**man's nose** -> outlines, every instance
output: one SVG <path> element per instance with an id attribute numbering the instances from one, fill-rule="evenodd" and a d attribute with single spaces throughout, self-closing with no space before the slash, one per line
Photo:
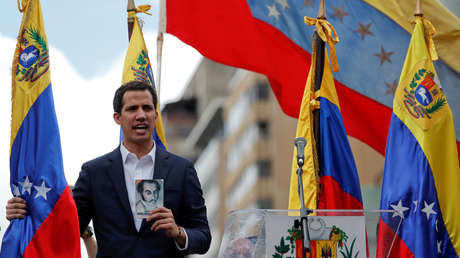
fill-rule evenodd
<path id="1" fill-rule="evenodd" d="M 145 120 L 146 118 L 146 112 L 143 110 L 141 109 L 140 108 L 136 114 L 136 120 Z"/>

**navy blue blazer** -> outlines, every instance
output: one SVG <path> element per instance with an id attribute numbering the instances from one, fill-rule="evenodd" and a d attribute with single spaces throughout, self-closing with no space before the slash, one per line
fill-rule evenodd
<path id="1" fill-rule="evenodd" d="M 156 232 L 149 230 L 154 221 L 147 223 L 144 219 L 138 233 L 136 229 L 128 198 L 120 149 L 117 148 L 110 153 L 83 164 L 81 172 L 73 190 L 73 194 L 78 212 L 81 233 L 83 233 L 92 218 L 98 247 L 97 257 L 181 257 L 185 255 L 194 253 L 203 254 L 210 248 L 211 236 L 206 215 L 206 208 L 197 174 L 191 162 L 159 148 L 156 148 L 154 174 L 153 179 L 164 179 L 164 206 L 172 211 L 176 224 L 185 228 L 188 238 L 188 248 L 182 252 L 178 250 L 173 239 L 167 237 L 163 230 Z"/>

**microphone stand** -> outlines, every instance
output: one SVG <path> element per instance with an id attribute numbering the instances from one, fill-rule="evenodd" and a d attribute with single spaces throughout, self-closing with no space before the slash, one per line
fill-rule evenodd
<path id="1" fill-rule="evenodd" d="M 310 238 L 308 228 L 308 214 L 310 214 L 314 211 L 305 207 L 303 187 L 303 183 L 302 176 L 303 172 L 302 168 L 304 164 L 304 147 L 306 142 L 304 138 L 298 137 L 295 142 L 295 144 L 298 150 L 297 159 L 297 163 L 298 167 L 296 172 L 298 176 L 298 192 L 301 205 L 300 210 L 300 220 L 295 220 L 294 224 L 297 229 L 300 225 L 302 240 L 302 258 L 306 258 L 308 253 L 310 253 L 310 257 L 312 257 L 310 242 Z"/>

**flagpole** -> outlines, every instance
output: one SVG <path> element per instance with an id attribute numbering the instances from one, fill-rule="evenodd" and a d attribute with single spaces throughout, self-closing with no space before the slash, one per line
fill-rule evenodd
<path id="1" fill-rule="evenodd" d="M 164 35 L 166 24 L 166 1 L 164 0 L 160 0 L 160 5 L 159 26 L 157 40 L 157 60 L 156 79 L 156 83 L 158 98 L 160 98 L 161 79 L 162 61 L 162 51 L 163 47 Z"/>
<path id="2" fill-rule="evenodd" d="M 163 32 L 159 31 L 157 38 L 157 60 L 156 79 L 156 83 L 158 98 L 160 98 L 160 94 L 161 78 L 162 57 L 163 36 Z"/>
<path id="3" fill-rule="evenodd" d="M 325 48 L 325 43 L 320 37 L 316 30 L 313 35 L 313 47 L 316 51 L 315 67 L 314 74 L 314 91 L 320 90 L 322 80 L 323 76 L 324 64 L 325 56 L 324 58 Z M 317 109 L 312 112 L 313 114 L 313 124 L 314 136 L 316 144 L 316 155 L 318 155 L 320 146 L 320 111 L 321 110 Z M 318 12 L 317 18 L 326 20 L 325 4 L 325 0 L 320 0 L 320 6 Z"/>
<path id="4" fill-rule="evenodd" d="M 320 3 L 320 4 L 317 17 L 319 19 L 326 19 L 325 5 L 325 1 L 323 0 L 321 0 Z"/>
<path id="5" fill-rule="evenodd" d="M 414 15 L 417 16 L 422 16 L 424 15 L 422 7 L 422 0 L 416 0 L 416 9 Z"/>
<path id="6" fill-rule="evenodd" d="M 302 177 L 303 169 L 302 171 L 303 159 L 303 148 L 301 153 L 302 159 L 299 163 L 299 149 L 297 146 L 297 153 L 298 167 L 297 171 L 299 188 L 299 196 L 301 204 L 300 211 L 300 222 L 302 230 L 302 257 L 306 258 L 308 252 L 310 257 L 312 257 L 310 242 L 310 238 L 308 230 L 308 215 L 313 211 L 305 207 L 304 198 Z M 313 72 L 314 79 L 314 83 L 313 87 L 315 92 L 320 89 L 323 76 L 325 56 L 324 57 L 325 49 L 325 42 L 321 39 L 316 30 L 313 35 L 313 47 L 315 50 L 314 59 L 315 65 L 311 72 Z M 320 160 L 318 156 L 320 145 L 320 109 L 316 109 L 312 111 L 313 117 L 313 131 L 316 144 L 316 151 L 313 152 L 313 155 L 317 155 L 316 160 Z M 321 0 L 318 12 L 317 19 L 326 19 L 325 4 L 325 0 Z M 316 174 L 316 167 L 314 171 L 309 171 Z M 296 143 L 297 141 L 299 138 L 296 138 Z M 319 201 L 317 200 L 317 206 Z"/>
<path id="7" fill-rule="evenodd" d="M 132 33 L 134 22 L 134 17 L 130 17 L 129 14 L 127 18 L 128 32 L 128 40 L 130 40 Z M 134 11 L 136 10 L 136 6 L 135 5 L 134 0 L 128 0 L 127 9 L 127 11 L 128 15 L 130 11 Z"/>

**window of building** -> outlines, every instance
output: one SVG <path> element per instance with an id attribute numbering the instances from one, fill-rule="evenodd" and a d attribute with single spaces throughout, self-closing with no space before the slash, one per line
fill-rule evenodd
<path id="1" fill-rule="evenodd" d="M 269 123 L 266 121 L 259 121 L 258 123 L 257 121 L 257 126 L 259 130 L 259 132 L 262 138 L 263 137 L 268 137 L 269 135 Z"/>
<path id="2" fill-rule="evenodd" d="M 259 100 L 267 100 L 269 97 L 269 85 L 266 83 L 258 83 L 252 88 L 252 92 L 254 99 Z"/>
<path id="3" fill-rule="evenodd" d="M 272 209 L 273 205 L 273 201 L 272 198 L 268 197 L 264 197 L 266 198 L 260 198 L 257 200 L 257 204 L 258 208 L 263 209 Z"/>
<path id="4" fill-rule="evenodd" d="M 258 160 L 257 163 L 257 165 L 259 173 L 259 177 L 263 178 L 271 176 L 271 161 L 269 160 Z"/>

